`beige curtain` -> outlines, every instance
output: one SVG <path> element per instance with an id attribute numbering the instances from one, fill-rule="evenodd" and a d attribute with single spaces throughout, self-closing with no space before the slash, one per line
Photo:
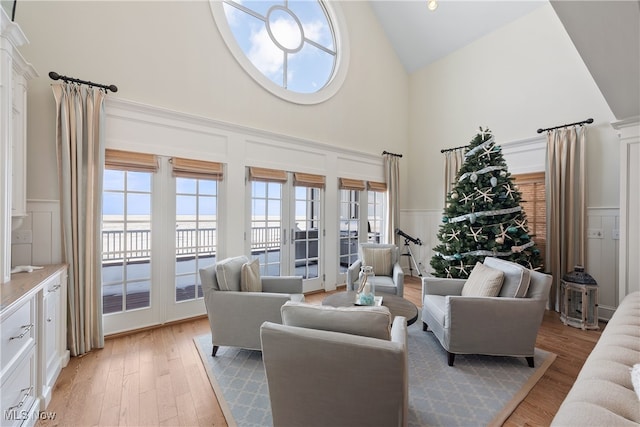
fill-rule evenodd
<path id="1" fill-rule="evenodd" d="M 385 228 L 386 232 L 386 242 L 396 244 L 396 240 L 397 238 L 395 230 L 399 227 L 399 216 L 400 212 L 399 207 L 399 193 L 400 187 L 399 178 L 399 162 L 400 156 L 388 153 L 383 155 L 384 163 L 385 178 L 387 185 L 387 212 Z"/>
<path id="2" fill-rule="evenodd" d="M 459 148 L 445 152 L 444 177 L 444 203 L 446 203 L 448 193 L 452 190 L 456 182 L 457 173 L 464 163 L 464 148 Z"/>
<path id="3" fill-rule="evenodd" d="M 102 320 L 101 282 L 101 222 L 102 200 L 102 177 L 104 161 L 104 151 L 101 125 L 105 93 L 99 89 L 64 83 L 52 85 L 57 108 L 56 137 L 60 189 L 63 250 L 65 261 L 69 265 L 68 284 L 67 342 L 72 356 L 82 355 L 95 348 L 105 347 Z"/>
<path id="4" fill-rule="evenodd" d="M 550 307 L 558 310 L 560 282 L 564 274 L 573 270 L 575 265 L 585 265 L 585 233 L 586 205 L 585 182 L 585 127 L 578 128 L 572 127 L 548 132 L 546 177 L 547 205 L 547 251 L 546 258 L 547 272 L 553 275 L 553 284 L 549 300 Z"/>

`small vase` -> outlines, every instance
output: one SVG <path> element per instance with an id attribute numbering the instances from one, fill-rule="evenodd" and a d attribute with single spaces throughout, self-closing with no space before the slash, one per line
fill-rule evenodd
<path id="1" fill-rule="evenodd" d="M 356 300 L 356 304 L 360 305 L 364 305 L 371 306 L 375 304 L 375 282 L 374 278 L 375 276 L 372 266 L 362 266 L 360 274 L 360 285 L 357 291 Z"/>

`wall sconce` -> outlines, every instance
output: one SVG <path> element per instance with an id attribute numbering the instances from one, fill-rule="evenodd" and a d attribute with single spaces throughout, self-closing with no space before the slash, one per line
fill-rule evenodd
<path id="1" fill-rule="evenodd" d="M 427 3 L 427 7 L 430 11 L 434 11 L 437 9 L 438 5 L 437 0 L 428 0 Z"/>

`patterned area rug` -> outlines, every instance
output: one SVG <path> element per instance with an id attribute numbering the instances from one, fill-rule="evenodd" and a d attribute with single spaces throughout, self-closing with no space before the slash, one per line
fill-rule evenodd
<path id="1" fill-rule="evenodd" d="M 524 358 L 499 357 L 472 355 L 457 355 L 454 367 L 447 366 L 446 353 L 432 333 L 422 331 L 422 325 L 419 321 L 408 328 L 409 363 L 409 426 L 472 426 L 501 425 L 525 397 L 555 359 L 556 355 L 536 348 L 534 369 L 529 368 Z M 229 425 L 263 427 L 272 425 L 268 389 L 262 361 L 261 352 L 221 346 L 215 358 L 211 356 L 210 334 L 194 338 L 212 385 Z"/>

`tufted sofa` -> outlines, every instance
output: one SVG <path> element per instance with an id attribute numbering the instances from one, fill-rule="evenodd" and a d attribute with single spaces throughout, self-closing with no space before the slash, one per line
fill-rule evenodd
<path id="1" fill-rule="evenodd" d="M 592 352 L 587 359 L 574 384 L 553 420 L 551 425 L 556 427 L 573 426 L 637 426 L 640 422 L 640 400 L 633 387 L 630 372 L 633 365 L 640 363 L 640 292 L 634 292 L 625 297 L 610 320 Z"/>

